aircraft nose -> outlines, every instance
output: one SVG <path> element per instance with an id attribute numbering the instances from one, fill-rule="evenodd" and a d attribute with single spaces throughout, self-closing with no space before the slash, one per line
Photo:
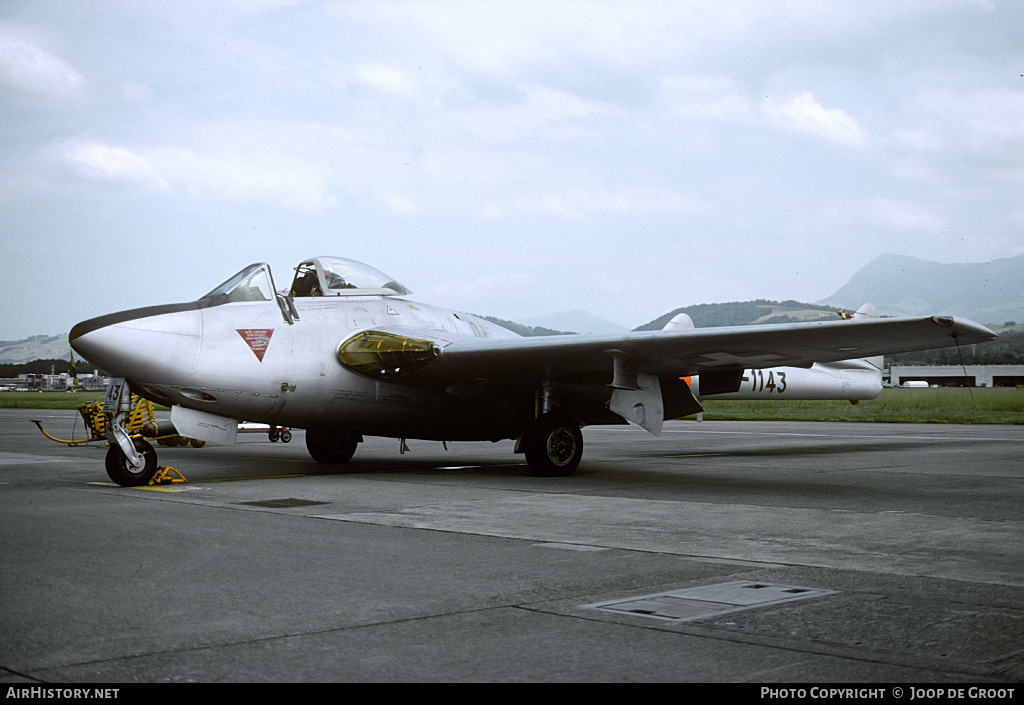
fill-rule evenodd
<path id="1" fill-rule="evenodd" d="M 185 382 L 190 377 L 198 354 L 202 328 L 201 312 L 195 303 L 142 308 L 105 315 L 77 323 L 68 335 L 71 346 L 79 355 L 113 376 L 127 378 L 137 382 Z"/>

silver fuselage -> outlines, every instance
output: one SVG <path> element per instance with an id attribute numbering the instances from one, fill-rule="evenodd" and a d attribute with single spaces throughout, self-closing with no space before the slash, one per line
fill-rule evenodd
<path id="1" fill-rule="evenodd" d="M 201 302 L 124 312 L 83 322 L 71 333 L 72 346 L 79 354 L 112 376 L 127 378 L 135 392 L 160 403 L 194 409 L 234 419 L 302 428 L 341 427 L 369 435 L 452 440 L 493 440 L 516 437 L 523 422 L 508 400 L 447 392 L 363 376 L 338 363 L 338 345 L 358 331 L 382 328 L 414 335 L 421 330 L 435 340 L 519 337 L 515 334 L 480 318 L 390 296 L 295 298 L 293 302 L 298 318 L 289 324 L 275 301 L 245 301 L 202 307 Z"/>

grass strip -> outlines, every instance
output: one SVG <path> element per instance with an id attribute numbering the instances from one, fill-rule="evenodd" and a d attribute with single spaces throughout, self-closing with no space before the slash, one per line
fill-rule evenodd
<path id="1" fill-rule="evenodd" d="M 797 401 L 781 400 L 759 401 L 705 400 L 704 420 L 829 421 L 893 423 L 1020 424 L 1024 424 L 1024 388 L 945 388 L 911 389 L 886 388 L 878 398 L 853 405 L 847 401 Z M 0 392 L 0 408 L 49 409 L 75 409 L 88 401 L 103 401 L 104 391 L 91 392 Z"/>

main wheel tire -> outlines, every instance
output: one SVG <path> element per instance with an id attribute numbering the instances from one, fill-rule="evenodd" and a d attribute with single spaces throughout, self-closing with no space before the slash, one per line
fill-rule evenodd
<path id="1" fill-rule="evenodd" d="M 144 440 L 138 438 L 133 439 L 135 450 L 143 456 L 144 464 L 142 468 L 137 470 L 132 466 L 124 452 L 117 443 L 112 443 L 109 447 L 105 460 L 105 466 L 109 478 L 119 485 L 129 487 L 147 485 L 155 475 L 158 469 L 156 453 L 152 445 Z"/>
<path id="2" fill-rule="evenodd" d="M 553 411 L 539 417 L 524 435 L 524 450 L 529 467 L 534 475 L 548 477 L 570 476 L 575 472 L 582 458 L 583 444 L 582 434 L 578 423 L 565 413 Z"/>
<path id="3" fill-rule="evenodd" d="M 354 454 L 358 444 L 358 440 L 353 440 L 350 434 L 341 433 L 331 429 L 307 429 L 305 435 L 307 449 L 313 459 L 320 463 L 327 464 L 343 464 L 349 461 Z"/>

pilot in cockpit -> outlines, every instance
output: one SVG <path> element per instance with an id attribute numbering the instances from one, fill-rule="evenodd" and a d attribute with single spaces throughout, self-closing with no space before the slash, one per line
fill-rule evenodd
<path id="1" fill-rule="evenodd" d="M 304 269 L 300 267 L 293 282 L 292 289 L 290 293 L 292 297 L 305 297 L 322 296 L 323 294 L 320 288 L 318 276 L 314 268 L 310 267 Z"/>
<path id="2" fill-rule="evenodd" d="M 350 289 L 357 288 L 352 284 L 348 283 L 341 275 L 329 269 L 325 268 L 324 273 L 327 284 L 329 290 Z"/>

